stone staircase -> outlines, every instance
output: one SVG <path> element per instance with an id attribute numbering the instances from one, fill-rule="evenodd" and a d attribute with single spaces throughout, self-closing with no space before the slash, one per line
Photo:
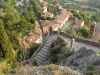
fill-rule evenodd
<path id="1" fill-rule="evenodd" d="M 37 54 L 36 54 L 34 58 L 36 61 L 38 66 L 44 65 L 47 60 L 50 53 L 49 50 L 51 46 L 51 45 L 53 42 L 53 41 L 57 39 L 57 35 L 55 34 L 51 35 L 50 35 L 43 46 L 41 48 Z"/>

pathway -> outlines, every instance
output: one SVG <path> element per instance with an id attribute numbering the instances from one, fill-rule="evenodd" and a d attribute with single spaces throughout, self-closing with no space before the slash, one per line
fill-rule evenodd
<path id="1" fill-rule="evenodd" d="M 50 53 L 49 50 L 51 46 L 51 45 L 53 42 L 53 41 L 57 39 L 57 36 L 55 35 L 50 35 L 47 40 L 46 42 L 41 48 L 34 58 L 35 58 L 38 66 L 43 65 L 44 65 L 44 64 L 47 60 Z"/>
<path id="2" fill-rule="evenodd" d="M 35 55 L 36 56 L 32 57 L 32 59 L 36 59 L 37 64 L 38 66 L 45 65 L 45 63 L 48 59 L 48 57 L 50 53 L 50 51 L 49 50 L 53 42 L 53 41 L 57 39 L 57 34 L 52 34 L 54 35 L 49 35 L 49 36 L 44 44 Z M 77 50 L 78 50 L 82 47 L 87 47 L 85 48 L 91 49 L 98 53 L 100 52 L 100 48 L 98 47 L 93 46 L 83 43 L 75 41 L 74 49 Z M 64 37 L 63 35 L 59 35 L 59 37 L 63 39 L 64 41 L 68 42 L 68 47 L 70 48 L 71 43 L 71 39 L 69 38 Z"/>

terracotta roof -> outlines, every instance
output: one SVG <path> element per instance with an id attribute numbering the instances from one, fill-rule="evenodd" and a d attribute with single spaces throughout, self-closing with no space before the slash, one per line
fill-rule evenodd
<path id="1" fill-rule="evenodd" d="M 70 28 L 77 30 L 81 28 L 83 28 L 84 24 L 84 21 L 82 21 L 77 18 L 75 18 L 75 24 Z"/>
<path id="2" fill-rule="evenodd" d="M 66 18 L 70 16 L 70 14 L 68 13 L 66 9 L 62 10 L 60 14 L 55 17 L 54 22 L 60 25 L 63 23 Z"/>
<path id="3" fill-rule="evenodd" d="M 28 33 L 28 35 L 25 39 L 30 45 L 37 41 L 40 37 L 40 36 L 42 33 L 40 29 L 40 27 L 38 23 L 39 22 L 36 22 L 36 26 L 34 30 Z"/>
<path id="4" fill-rule="evenodd" d="M 57 27 L 58 27 L 54 22 L 47 20 L 41 20 L 41 24 L 43 28 L 44 32 L 48 32 L 48 29 L 51 25 L 53 28 L 53 29 Z"/>
<path id="5" fill-rule="evenodd" d="M 75 24 L 73 25 L 80 25 L 85 21 L 82 21 L 77 18 L 75 18 Z"/>

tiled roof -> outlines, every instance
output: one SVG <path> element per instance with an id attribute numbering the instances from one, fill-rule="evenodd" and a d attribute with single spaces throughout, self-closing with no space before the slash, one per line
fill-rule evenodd
<path id="1" fill-rule="evenodd" d="M 34 30 L 28 33 L 28 35 L 25 39 L 30 45 L 35 42 L 40 38 L 40 36 L 42 33 L 40 29 L 40 27 L 38 23 L 39 22 L 36 22 L 36 26 Z"/>

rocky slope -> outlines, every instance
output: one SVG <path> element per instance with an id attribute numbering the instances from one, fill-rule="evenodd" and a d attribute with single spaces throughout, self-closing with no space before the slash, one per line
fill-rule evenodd
<path id="1" fill-rule="evenodd" d="M 82 74 L 76 71 L 72 70 L 66 66 L 62 66 L 51 64 L 49 65 L 41 66 L 37 67 L 33 66 L 34 67 L 30 67 L 27 65 L 25 66 L 20 68 L 17 72 L 16 75 L 69 75 L 67 74 L 72 75 L 82 75 Z"/>

